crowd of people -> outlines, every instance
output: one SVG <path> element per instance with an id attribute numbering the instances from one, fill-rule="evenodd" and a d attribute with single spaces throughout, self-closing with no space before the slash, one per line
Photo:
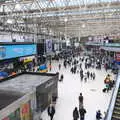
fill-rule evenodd
<path id="1" fill-rule="evenodd" d="M 63 66 L 60 62 L 58 65 L 58 70 L 60 71 L 62 67 L 65 69 L 70 68 L 71 75 L 72 74 L 79 74 L 80 76 L 81 83 L 82 81 L 87 82 L 89 80 L 96 80 L 96 74 L 94 70 L 93 69 L 91 72 L 89 68 L 101 70 L 101 68 L 103 68 L 107 71 L 108 70 L 108 66 L 107 65 L 109 64 L 103 63 L 104 61 L 101 57 L 91 56 L 93 55 L 85 56 L 79 56 L 69 55 L 71 56 L 64 57 L 63 62 Z M 87 112 L 87 111 L 84 107 L 84 98 L 81 92 L 80 95 L 78 99 L 79 101 L 79 107 L 75 107 L 73 111 L 73 120 L 78 120 L 80 117 L 80 120 L 85 120 L 85 115 Z M 111 90 L 115 83 L 115 81 L 110 79 L 110 75 L 108 74 L 105 79 L 104 81 L 106 86 L 106 88 L 105 88 L 107 92 L 110 90 Z M 51 120 L 52 120 L 55 113 L 55 108 L 52 106 L 51 110 L 48 106 L 48 115 L 50 116 Z M 96 113 L 96 120 L 98 120 L 102 119 L 102 114 L 100 110 L 97 110 Z M 64 78 L 63 74 L 61 74 L 60 77 L 59 81 L 62 82 Z M 103 91 L 104 93 L 104 88 Z"/>
<path id="2" fill-rule="evenodd" d="M 103 88 L 103 92 L 108 92 L 114 87 L 115 81 L 110 78 L 112 77 L 108 74 L 105 79 L 104 81 L 105 85 L 105 88 Z"/>

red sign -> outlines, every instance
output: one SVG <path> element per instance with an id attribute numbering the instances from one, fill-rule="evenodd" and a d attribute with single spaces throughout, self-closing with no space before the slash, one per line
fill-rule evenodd
<path id="1" fill-rule="evenodd" d="M 118 61 L 119 63 L 120 59 L 120 53 L 116 53 L 116 61 Z"/>
<path id="2" fill-rule="evenodd" d="M 11 120 L 7 117 L 2 120 Z"/>

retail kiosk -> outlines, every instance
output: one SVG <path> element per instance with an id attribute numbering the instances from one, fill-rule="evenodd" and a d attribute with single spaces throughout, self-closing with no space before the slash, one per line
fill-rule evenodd
<path id="1" fill-rule="evenodd" d="M 7 120 L 5 119 L 14 120 L 32 120 L 34 116 L 34 112 L 42 111 L 52 102 L 53 98 L 57 98 L 58 96 L 58 73 L 54 74 L 48 73 L 39 73 L 29 72 L 26 72 L 11 76 L 0 81 L 0 96 L 4 95 L 4 96 L 6 99 L 6 101 L 4 101 L 4 106 L 2 106 L 3 102 L 3 101 L 1 98 L 0 103 L 0 120 Z M 4 99 L 5 98 L 1 97 L 2 98 Z M 7 94 L 2 94 L 5 93 Z"/>

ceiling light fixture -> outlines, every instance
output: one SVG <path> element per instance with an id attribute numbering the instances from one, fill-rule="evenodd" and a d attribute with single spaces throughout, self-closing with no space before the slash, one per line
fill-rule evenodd
<path id="1" fill-rule="evenodd" d="M 20 10 L 21 8 L 20 4 L 16 4 L 15 8 L 17 9 L 15 10 Z"/>
<path id="2" fill-rule="evenodd" d="M 67 22 L 68 20 L 68 18 L 64 18 L 64 22 Z"/>
<path id="3" fill-rule="evenodd" d="M 84 24 L 82 24 L 82 28 L 85 28 L 87 26 Z"/>
<path id="4" fill-rule="evenodd" d="M 8 19 L 6 22 L 9 24 L 13 24 L 13 20 L 12 19 Z"/>

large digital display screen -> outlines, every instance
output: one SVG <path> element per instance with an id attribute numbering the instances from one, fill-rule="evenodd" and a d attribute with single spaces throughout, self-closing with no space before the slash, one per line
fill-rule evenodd
<path id="1" fill-rule="evenodd" d="M 36 54 L 36 45 L 34 44 L 30 44 L 32 45 L 0 45 L 0 60 L 8 59 L 13 58 L 24 56 L 26 56 Z"/>

